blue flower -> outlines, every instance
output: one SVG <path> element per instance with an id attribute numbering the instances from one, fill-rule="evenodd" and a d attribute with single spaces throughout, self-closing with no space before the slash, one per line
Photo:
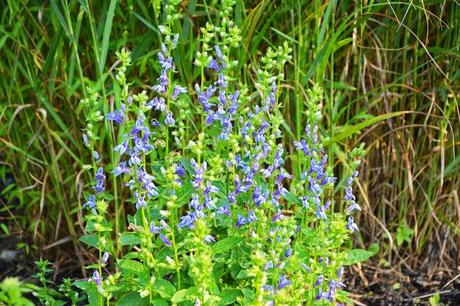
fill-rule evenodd
<path id="1" fill-rule="evenodd" d="M 338 269 L 337 275 L 338 279 L 341 279 L 343 276 L 344 270 L 343 266 L 339 266 L 341 267 Z"/>
<path id="2" fill-rule="evenodd" d="M 176 165 L 175 174 L 181 177 L 184 177 L 185 175 L 185 170 L 182 163 L 183 162 L 179 162 L 177 166 Z"/>
<path id="3" fill-rule="evenodd" d="M 272 261 L 268 261 L 265 265 L 264 267 L 264 271 L 266 271 L 273 268 L 274 266 Z"/>
<path id="4" fill-rule="evenodd" d="M 152 176 L 145 171 L 143 167 L 140 167 L 137 171 L 137 180 L 142 190 L 146 191 L 146 195 L 150 198 L 158 196 L 158 193 L 157 188 L 153 182 L 153 176 Z"/>
<path id="5" fill-rule="evenodd" d="M 130 158 L 128 162 L 129 166 L 138 165 L 140 165 L 141 161 L 140 156 L 136 154 L 132 154 L 130 157 Z"/>
<path id="6" fill-rule="evenodd" d="M 276 101 L 277 87 L 275 82 L 273 82 L 271 87 L 271 91 L 269 97 L 269 101 L 271 105 L 269 106 L 274 107 L 276 103 Z"/>
<path id="7" fill-rule="evenodd" d="M 104 171 L 102 167 L 99 167 L 97 171 L 96 170 L 96 174 L 95 176 L 96 180 L 104 180 L 105 178 Z"/>
<path id="8" fill-rule="evenodd" d="M 106 119 L 110 121 L 114 121 L 116 123 L 120 125 L 124 123 L 125 119 L 124 108 L 124 104 L 121 104 L 121 105 L 120 109 L 113 112 L 109 113 L 106 115 Z"/>
<path id="9" fill-rule="evenodd" d="M 159 239 L 160 238 L 164 245 L 168 246 L 172 246 L 172 243 L 167 237 L 160 233 L 159 235 Z"/>
<path id="10" fill-rule="evenodd" d="M 262 193 L 261 188 L 262 187 L 256 186 L 253 193 L 253 199 L 256 206 L 260 206 L 262 203 L 266 202 L 267 197 L 267 193 L 266 192 Z"/>
<path id="11" fill-rule="evenodd" d="M 203 180 L 203 176 L 205 171 L 207 167 L 207 164 L 205 160 L 200 167 L 193 158 L 190 162 L 194 171 L 194 175 L 195 177 L 192 184 L 193 184 L 194 187 L 198 189 L 200 187 Z"/>
<path id="12" fill-rule="evenodd" d="M 88 137 L 85 133 L 83 133 L 82 138 L 85 145 L 85 146 L 90 147 L 90 145 Z"/>
<path id="13" fill-rule="evenodd" d="M 193 213 L 189 213 L 189 214 L 182 216 L 178 225 L 179 228 L 191 228 L 193 225 L 195 220 L 195 216 Z"/>
<path id="14" fill-rule="evenodd" d="M 200 205 L 198 193 L 197 195 L 196 193 L 192 195 L 190 203 L 190 207 L 191 207 L 196 210 L 198 209 L 199 210 L 201 209 L 201 205 Z"/>
<path id="15" fill-rule="evenodd" d="M 223 55 L 221 50 L 219 46 L 217 44 L 214 48 L 217 56 L 219 60 L 223 60 Z"/>
<path id="16" fill-rule="evenodd" d="M 208 68 L 217 71 L 215 72 L 219 72 L 221 69 L 218 64 L 216 60 L 214 59 L 212 59 L 209 64 L 208 67 Z"/>
<path id="17" fill-rule="evenodd" d="M 97 270 L 96 269 L 93 273 L 92 279 L 98 288 L 99 287 L 101 286 L 101 282 L 102 280 Z"/>
<path id="18" fill-rule="evenodd" d="M 237 217 L 237 221 L 235 226 L 238 228 L 242 227 L 243 225 L 247 224 L 247 220 L 244 216 L 238 215 Z"/>
<path id="19" fill-rule="evenodd" d="M 318 293 L 315 299 L 318 300 L 322 299 L 323 297 L 324 299 L 324 295 L 321 288 L 319 288 Z"/>
<path id="20" fill-rule="evenodd" d="M 206 112 L 210 109 L 212 105 L 209 102 L 209 100 L 213 95 L 216 89 L 215 87 L 211 85 L 207 90 L 203 91 L 202 92 L 198 84 L 195 84 L 195 89 L 197 93 L 198 99 L 200 103 L 203 107 L 203 110 Z"/>
<path id="21" fill-rule="evenodd" d="M 208 183 L 205 188 L 203 192 L 203 195 L 207 195 L 211 193 L 216 193 L 218 192 L 218 188 L 215 186 L 209 183 Z"/>
<path id="22" fill-rule="evenodd" d="M 305 271 L 310 272 L 311 272 L 311 270 L 305 263 L 301 263 L 301 266 Z"/>
<path id="23" fill-rule="evenodd" d="M 209 111 L 205 119 L 205 124 L 208 126 L 212 124 L 216 118 L 216 115 L 214 111 L 213 110 L 209 110 Z"/>
<path id="24" fill-rule="evenodd" d="M 221 88 L 227 88 L 228 84 L 227 82 L 224 74 L 220 73 L 218 76 L 218 78 L 216 82 L 216 85 Z"/>
<path id="25" fill-rule="evenodd" d="M 257 221 L 257 218 L 252 210 L 249 212 L 247 217 L 240 215 L 237 216 L 237 221 L 235 225 L 238 228 L 242 227 L 243 225 Z"/>
<path id="26" fill-rule="evenodd" d="M 175 121 L 171 112 L 168 112 L 166 116 L 165 121 L 164 120 L 165 125 L 171 126 L 175 124 Z"/>
<path id="27" fill-rule="evenodd" d="M 165 57 L 165 54 L 161 53 L 163 52 L 158 52 L 157 54 L 161 67 L 166 71 L 174 68 L 174 64 L 171 57 Z M 164 47 L 162 51 L 167 54 L 167 50 L 164 44 L 163 43 L 163 47 Z"/>
<path id="28" fill-rule="evenodd" d="M 273 166 L 270 165 L 268 168 L 264 169 L 261 170 L 261 174 L 266 178 L 270 177 L 272 174 L 274 169 Z"/>
<path id="29" fill-rule="evenodd" d="M 96 193 L 100 193 L 104 191 L 104 182 L 105 178 L 106 178 L 102 167 L 100 167 L 96 172 L 96 177 L 95 175 L 96 181 L 96 186 L 93 187 Z"/>
<path id="30" fill-rule="evenodd" d="M 283 180 L 287 178 L 287 179 L 291 179 L 292 177 L 293 176 L 288 173 L 283 169 L 279 172 L 281 173 L 276 177 L 276 182 L 277 184 L 281 184 Z"/>
<path id="31" fill-rule="evenodd" d="M 86 207 L 90 207 L 89 208 L 94 210 L 96 206 L 96 197 L 95 195 L 91 195 L 90 197 L 89 195 L 87 202 L 82 206 Z"/>
<path id="32" fill-rule="evenodd" d="M 280 167 L 280 166 L 284 164 L 284 158 L 283 160 L 282 155 L 284 152 L 284 148 L 283 150 L 282 146 L 278 146 L 278 150 L 275 154 L 273 165 L 275 168 L 275 169 Z"/>
<path id="33" fill-rule="evenodd" d="M 309 197 L 307 196 L 303 196 L 305 197 L 301 197 L 300 199 L 304 208 L 307 209 L 309 208 Z"/>
<path id="34" fill-rule="evenodd" d="M 122 155 L 126 152 L 127 152 L 129 148 L 128 146 L 128 142 L 126 140 L 124 141 L 120 144 L 114 147 L 113 151 L 117 152 L 121 155 Z"/>
<path id="35" fill-rule="evenodd" d="M 270 293 L 270 294 L 274 294 L 274 290 L 273 286 L 269 285 L 263 285 L 262 288 L 265 292 L 266 291 Z"/>
<path id="36" fill-rule="evenodd" d="M 280 290 L 292 284 L 292 282 L 288 279 L 287 279 L 285 275 L 281 275 L 283 276 L 280 276 L 278 285 L 278 289 Z"/>
<path id="37" fill-rule="evenodd" d="M 142 132 L 148 132 L 148 128 L 147 128 L 144 126 L 145 116 L 142 114 L 137 117 L 135 125 L 132 129 L 131 132 L 131 136 L 135 136 L 139 133 Z"/>
<path id="38" fill-rule="evenodd" d="M 279 208 L 277 212 L 272 218 L 271 221 L 274 222 L 278 221 L 279 220 L 283 219 L 284 216 L 283 215 L 281 210 Z"/>
<path id="39" fill-rule="evenodd" d="M 347 214 L 351 214 L 352 213 L 355 211 L 361 211 L 361 208 L 355 201 L 351 201 L 350 204 L 347 209 Z"/>
<path id="40" fill-rule="evenodd" d="M 299 150 L 303 151 L 306 156 L 309 156 L 310 154 L 310 149 L 305 139 L 303 139 L 299 142 L 300 141 L 295 141 L 293 142 L 296 149 Z"/>
<path id="41" fill-rule="evenodd" d="M 136 209 L 140 209 L 142 207 L 146 207 L 147 205 L 147 204 L 144 197 L 142 196 L 136 196 L 137 199 L 136 204 Z"/>
<path id="42" fill-rule="evenodd" d="M 126 173 L 130 173 L 130 169 L 128 169 L 126 165 L 126 161 L 123 161 L 119 163 L 119 164 L 112 172 L 116 177 L 122 174 Z"/>
<path id="43" fill-rule="evenodd" d="M 254 211 L 250 210 L 252 211 L 249 211 L 248 215 L 247 220 L 249 223 L 257 221 L 257 217 L 255 216 Z"/>
<path id="44" fill-rule="evenodd" d="M 345 199 L 348 203 L 349 205 L 347 209 L 347 214 L 349 215 L 355 211 L 361 211 L 361 207 L 356 203 L 356 198 L 353 193 L 352 190 L 352 186 L 353 178 L 357 176 L 359 172 L 355 171 L 352 175 L 352 176 L 347 179 L 345 189 L 344 188 L 345 194 Z"/>
<path id="45" fill-rule="evenodd" d="M 346 228 L 352 232 L 360 231 L 359 230 L 359 229 L 352 216 L 349 216 L 348 218 L 348 222 L 346 226 Z"/>
<path id="46" fill-rule="evenodd" d="M 153 108 L 158 111 L 164 112 L 166 108 L 166 103 L 163 97 L 157 98 L 159 97 L 154 97 L 153 99 L 146 104 L 148 110 L 149 109 Z"/>
<path id="47" fill-rule="evenodd" d="M 108 252 L 104 252 L 102 257 L 101 260 L 101 265 L 105 265 L 107 262 L 109 257 L 109 253 Z"/>
<path id="48" fill-rule="evenodd" d="M 316 287 L 321 285 L 324 279 L 323 275 L 321 274 L 320 274 L 317 279 L 314 285 Z"/>
<path id="49" fill-rule="evenodd" d="M 160 125 L 160 124 L 157 119 L 152 119 L 151 121 L 151 125 L 155 127 L 159 127 Z"/>
<path id="50" fill-rule="evenodd" d="M 171 95 L 171 99 L 175 100 L 177 98 L 179 94 L 183 93 L 187 93 L 187 89 L 184 87 L 177 85 L 176 85 L 173 90 L 173 93 Z"/>
<path id="51" fill-rule="evenodd" d="M 323 294 L 323 298 L 324 298 L 332 302 L 333 301 L 334 301 L 335 296 L 336 292 L 336 288 L 340 286 L 339 285 L 335 280 L 331 280 L 329 284 L 329 288 L 328 292 L 324 295 Z"/>
<path id="52" fill-rule="evenodd" d="M 214 237 L 210 235 L 206 235 L 204 238 L 204 242 L 209 243 L 217 242 L 216 241 Z"/>
<path id="53" fill-rule="evenodd" d="M 231 214 L 228 204 L 226 204 L 218 208 L 217 213 L 226 215 L 227 216 L 231 216 Z"/>
<path id="54" fill-rule="evenodd" d="M 317 208 L 316 214 L 317 218 L 322 219 L 327 219 L 327 217 L 325 211 L 324 206 L 319 205 Z"/>
<path id="55" fill-rule="evenodd" d="M 98 152 L 96 151 L 94 151 L 93 154 L 94 161 L 96 161 L 96 162 L 100 160 L 100 156 Z"/>
<path id="56" fill-rule="evenodd" d="M 162 227 L 160 226 L 156 226 L 155 222 L 153 221 L 151 221 L 149 229 L 152 234 L 159 234 L 162 229 Z"/>

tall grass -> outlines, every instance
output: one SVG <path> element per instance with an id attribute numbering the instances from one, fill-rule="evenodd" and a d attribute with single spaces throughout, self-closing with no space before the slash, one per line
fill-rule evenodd
<path id="1" fill-rule="evenodd" d="M 458 100 L 460 73 L 460 5 L 455 1 L 318 1 L 248 1 L 238 0 L 234 14 L 244 33 L 244 45 L 238 57 L 243 79 L 254 80 L 254 67 L 247 65 L 259 57 L 258 51 L 287 40 L 294 50 L 294 57 L 286 72 L 288 93 L 283 98 L 286 133 L 296 140 L 302 133 L 307 90 L 317 83 L 326 86 L 323 107 L 326 118 L 330 152 L 345 158 L 350 147 L 365 141 L 368 151 L 360 187 L 360 198 L 365 208 L 360 219 L 362 234 L 358 244 L 380 243 L 383 262 L 398 263 L 405 257 L 410 265 L 422 264 L 431 270 L 460 258 L 458 223 L 460 219 L 459 186 L 460 111 Z M 42 255 L 55 257 L 60 252 L 79 252 L 78 233 L 83 231 L 81 212 L 83 183 L 88 181 L 85 165 L 91 158 L 84 153 L 79 135 L 83 117 L 77 101 L 91 95 L 89 88 L 103 88 L 108 112 L 113 106 L 110 89 L 94 81 L 113 77 L 103 72 L 114 63 L 113 52 L 125 45 L 131 49 L 135 65 L 130 74 L 137 84 L 153 82 L 160 69 L 154 62 L 159 43 L 157 6 L 162 1 L 74 1 L 54 0 L 46 2 L 27 0 L 18 1 L 6 0 L 2 6 L 0 25 L 0 164 L 14 177 L 16 184 L 4 190 L 6 197 L 0 205 L 1 222 L 34 239 L 33 248 Z M 182 3 L 186 23 L 176 30 L 182 34 L 181 45 L 175 53 L 178 74 L 184 83 L 191 86 L 200 73 L 191 64 L 197 45 L 198 28 L 214 17 L 220 6 L 213 1 L 192 1 Z M 119 204 L 114 214 L 123 216 L 123 206 Z M 337 166 L 336 171 L 340 178 L 344 169 Z M 104 140 L 109 144 L 113 139 L 107 134 Z M 118 227 L 125 226 L 121 217 Z"/>

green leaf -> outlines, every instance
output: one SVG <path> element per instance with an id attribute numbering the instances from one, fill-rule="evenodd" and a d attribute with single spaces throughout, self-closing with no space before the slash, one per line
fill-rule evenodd
<path id="1" fill-rule="evenodd" d="M 2 223 L 1 222 L 0 227 L 6 235 L 9 235 L 9 230 L 7 226 L 5 225 L 7 224 Z"/>
<path id="2" fill-rule="evenodd" d="M 97 234 L 89 234 L 80 237 L 79 240 L 92 247 L 98 248 L 98 243 L 99 239 Z"/>
<path id="3" fill-rule="evenodd" d="M 346 250 L 344 253 L 346 254 L 346 259 L 344 263 L 344 265 L 352 265 L 358 263 L 363 262 L 367 260 L 371 257 L 378 253 L 379 249 L 379 248 L 378 244 L 374 243 L 369 248 L 369 250 L 361 249 Z"/>
<path id="4" fill-rule="evenodd" d="M 189 159 L 181 158 L 181 162 L 183 166 L 187 171 L 188 172 L 192 174 L 194 173 L 194 171 L 192 167 Z"/>
<path id="5" fill-rule="evenodd" d="M 56 2 L 56 0 L 51 0 L 50 2 L 54 12 L 58 18 L 59 21 L 67 36 L 71 38 L 71 34 L 68 27 L 64 17 L 58 6 L 58 5 Z"/>
<path id="6" fill-rule="evenodd" d="M 336 295 L 337 297 L 337 301 L 339 301 L 347 305 L 351 305 L 353 304 L 353 300 L 351 300 L 348 296 L 348 292 L 343 290 L 337 290 Z"/>
<path id="7" fill-rule="evenodd" d="M 290 204 L 300 204 L 300 200 L 292 193 L 291 192 L 287 192 L 287 193 L 283 195 L 283 198 Z"/>
<path id="8" fill-rule="evenodd" d="M 124 260 L 119 260 L 119 265 L 121 269 L 129 272 L 138 273 L 143 273 L 145 272 L 145 268 L 143 264 L 137 261 L 128 259 L 122 259 Z"/>
<path id="9" fill-rule="evenodd" d="M 214 181 L 213 184 L 218 190 L 218 196 L 222 198 L 226 198 L 227 194 L 227 186 L 225 182 L 221 181 Z"/>
<path id="10" fill-rule="evenodd" d="M 180 303 L 189 300 L 193 300 L 197 297 L 199 296 L 199 292 L 197 288 L 195 287 L 191 287 L 187 289 L 183 289 L 179 291 L 178 291 L 172 296 L 171 301 L 173 303 Z"/>
<path id="11" fill-rule="evenodd" d="M 397 246 L 401 246 L 404 242 L 410 243 L 412 239 L 413 233 L 414 235 L 414 230 L 408 227 L 406 226 L 408 225 L 401 224 L 398 228 L 397 232 L 396 241 Z"/>
<path id="12" fill-rule="evenodd" d="M 217 295 L 222 299 L 219 301 L 219 305 L 226 305 L 233 304 L 237 299 L 237 298 L 241 296 L 241 291 L 236 289 L 225 289 L 220 293 Z"/>
<path id="13" fill-rule="evenodd" d="M 440 304 L 440 297 L 439 293 L 436 293 L 436 294 L 429 298 L 429 302 L 431 306 L 439 306 Z"/>
<path id="14" fill-rule="evenodd" d="M 211 248 L 214 255 L 225 252 L 234 248 L 242 241 L 242 237 L 228 237 L 226 238 L 221 240 L 215 243 Z"/>
<path id="15" fill-rule="evenodd" d="M 175 303 L 179 303 L 184 301 L 187 300 L 187 296 L 188 292 L 189 289 L 183 289 L 176 292 L 171 299 L 171 302 Z"/>
<path id="16" fill-rule="evenodd" d="M 142 298 L 138 292 L 130 292 L 119 300 L 116 305 L 119 306 L 145 306 L 149 305 L 149 301 L 148 298 Z"/>
<path id="17" fill-rule="evenodd" d="M 141 243 L 141 238 L 136 235 L 138 234 L 134 233 L 126 232 L 121 234 L 120 243 L 122 246 L 129 245 L 137 245 Z"/>
<path id="18" fill-rule="evenodd" d="M 94 282 L 82 281 L 76 281 L 75 284 L 76 287 L 84 291 L 86 294 L 88 298 L 88 305 L 101 305 L 102 301 L 102 297 L 95 285 Z"/>
<path id="19" fill-rule="evenodd" d="M 193 185 L 188 181 L 179 189 L 179 190 L 177 194 L 177 198 L 176 202 L 178 206 L 182 206 L 185 204 L 189 202 L 191 195 L 194 189 Z"/>
<path id="20" fill-rule="evenodd" d="M 400 111 L 398 112 L 394 112 L 380 115 L 364 121 L 355 125 L 349 126 L 345 126 L 340 129 L 340 132 L 336 133 L 333 138 L 326 142 L 326 146 L 332 144 L 330 143 L 335 143 L 352 135 L 359 132 L 363 129 L 367 127 L 387 119 L 398 116 L 408 113 L 407 111 Z"/>
<path id="21" fill-rule="evenodd" d="M 166 300 L 159 298 L 155 299 L 153 299 L 151 305 L 160 306 L 168 306 L 169 304 Z"/>
<path id="22" fill-rule="evenodd" d="M 244 297 L 244 301 L 243 304 L 252 304 L 253 300 L 254 302 L 255 295 L 254 291 L 249 289 L 243 289 L 241 290 L 242 292 Z"/>
<path id="23" fill-rule="evenodd" d="M 251 277 L 250 272 L 251 271 L 245 270 L 241 270 L 238 274 L 236 278 L 239 279 L 243 279 Z"/>
<path id="24" fill-rule="evenodd" d="M 327 87 L 331 88 L 338 89 L 343 89 L 352 91 L 356 91 L 357 89 L 349 84 L 342 82 L 337 81 L 335 82 L 331 82 L 330 86 Z"/>
<path id="25" fill-rule="evenodd" d="M 169 281 L 162 279 L 157 279 L 155 282 L 154 286 L 154 290 L 163 298 L 170 298 L 176 293 L 176 289 Z"/>
<path id="26" fill-rule="evenodd" d="M 105 22 L 103 36 L 101 53 L 99 65 L 99 70 L 102 74 L 105 65 L 107 56 L 110 39 L 111 30 L 116 6 L 118 1 L 116 0 L 111 0 L 107 15 Z"/>

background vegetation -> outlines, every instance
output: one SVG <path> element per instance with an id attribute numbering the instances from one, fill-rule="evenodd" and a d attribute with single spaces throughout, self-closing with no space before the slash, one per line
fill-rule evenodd
<path id="1" fill-rule="evenodd" d="M 254 68 L 250 64 L 269 46 L 279 46 L 286 40 L 294 50 L 293 60 L 287 65 L 284 101 L 285 128 L 292 139 L 298 139 L 304 129 L 301 125 L 306 91 L 316 83 L 324 87 L 323 111 L 329 138 L 329 151 L 344 157 L 350 148 L 361 142 L 366 143 L 367 154 L 360 181 L 359 196 L 363 209 L 359 219 L 361 235 L 355 244 L 366 247 L 376 241 L 380 246 L 380 262 L 383 266 L 400 264 L 430 272 L 460 265 L 460 239 L 459 232 L 460 210 L 460 106 L 460 3 L 454 0 L 366 1 L 237 0 L 234 17 L 244 34 L 244 46 L 238 56 L 243 79 L 254 80 Z M 159 43 L 157 11 L 161 1 L 127 0 L 123 1 L 3 0 L 0 4 L 0 179 L 1 183 L 0 224 L 2 234 L 19 235 L 31 243 L 21 245 L 33 254 L 61 261 L 70 253 L 78 255 L 79 265 L 85 265 L 85 255 L 77 239 L 83 230 L 82 211 L 82 191 L 89 178 L 85 165 L 91 158 L 83 148 L 81 135 L 84 117 L 77 101 L 92 94 L 87 88 L 104 88 L 104 81 L 114 76 L 106 72 L 114 63 L 114 52 L 125 46 L 132 50 L 134 65 L 128 73 L 138 83 L 153 83 L 160 69 L 155 62 Z M 199 27 L 215 17 L 220 4 L 210 0 L 183 2 L 185 21 L 179 31 L 183 40 L 174 56 L 182 83 L 192 86 L 198 74 L 191 65 L 196 48 Z M 106 92 L 107 108 L 112 107 L 110 92 Z M 340 178 L 342 169 L 337 166 L 335 170 Z"/>

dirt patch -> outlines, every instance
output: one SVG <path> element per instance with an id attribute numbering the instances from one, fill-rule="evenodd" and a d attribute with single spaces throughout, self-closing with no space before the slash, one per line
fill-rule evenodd
<path id="1" fill-rule="evenodd" d="M 425 272 L 403 269 L 394 268 L 390 269 L 380 269 L 375 265 L 368 264 L 354 267 L 350 277 L 347 280 L 348 289 L 351 293 L 350 297 L 354 300 L 357 305 L 387 306 L 400 305 L 430 305 L 430 298 L 438 294 L 441 303 L 449 305 L 460 305 L 460 274 L 455 275 L 450 271 L 445 271 L 441 270 L 431 275 Z"/>

